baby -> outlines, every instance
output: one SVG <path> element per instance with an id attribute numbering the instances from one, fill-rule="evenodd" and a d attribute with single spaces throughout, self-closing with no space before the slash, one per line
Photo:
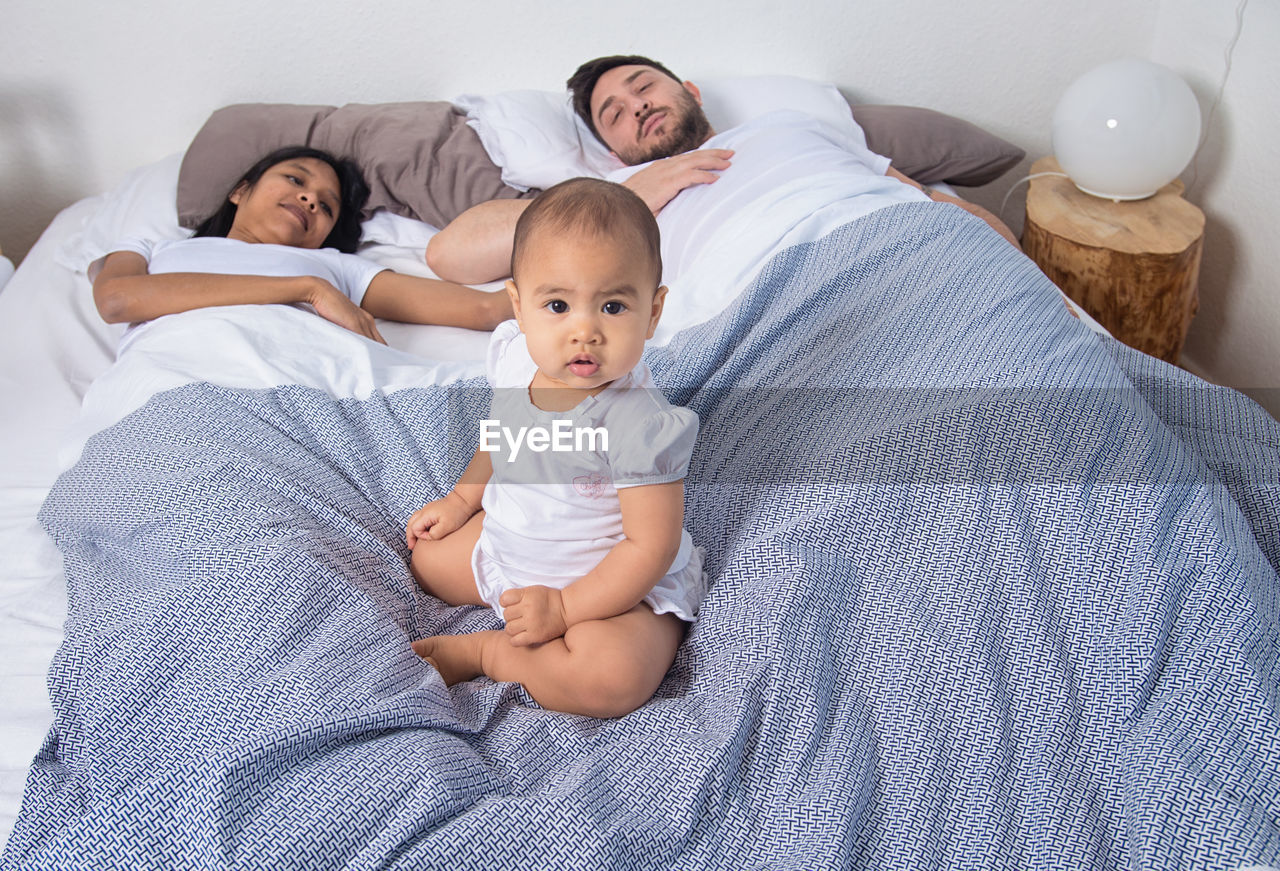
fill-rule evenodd
<path id="1" fill-rule="evenodd" d="M 488 353 L 487 374 L 494 389 L 490 420 L 482 421 L 480 447 L 451 493 L 413 513 L 406 530 L 413 574 L 423 589 L 450 604 L 490 605 L 505 618 L 505 631 L 429 637 L 412 645 L 451 684 L 485 674 L 495 680 L 519 682 L 544 708 L 596 717 L 621 717 L 647 702 L 662 681 L 706 590 L 701 556 L 683 527 L 683 484 L 699 426 L 695 413 L 667 403 L 641 359 L 645 341 L 653 336 L 665 302 L 658 227 L 644 201 L 621 185 L 581 177 L 547 189 L 523 214 L 517 224 L 508 291 L 516 317 L 495 329 Z"/>

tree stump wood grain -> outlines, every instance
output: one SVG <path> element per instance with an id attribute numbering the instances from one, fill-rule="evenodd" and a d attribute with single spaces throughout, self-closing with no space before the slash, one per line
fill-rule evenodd
<path id="1" fill-rule="evenodd" d="M 1201 211 L 1182 197 L 1184 185 L 1176 179 L 1146 200 L 1116 202 L 1082 193 L 1068 178 L 1052 176 L 1030 180 L 1022 242 L 1024 251 L 1059 288 L 1089 313 L 1116 338 L 1151 355 L 1175 364 L 1198 305 L 1198 284 L 1205 217 Z M 1031 173 L 1062 171 L 1053 156 L 1036 160 Z"/>

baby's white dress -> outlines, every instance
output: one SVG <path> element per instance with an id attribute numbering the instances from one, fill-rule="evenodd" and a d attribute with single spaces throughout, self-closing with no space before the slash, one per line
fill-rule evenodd
<path id="1" fill-rule="evenodd" d="M 487 375 L 494 392 L 489 416 L 512 436 L 488 439 L 494 473 L 483 492 L 484 523 L 471 563 L 480 596 L 501 616 L 500 595 L 507 589 L 538 584 L 562 589 L 591 571 L 624 536 L 617 488 L 678 481 L 685 478 L 699 427 L 695 412 L 671 405 L 657 388 L 644 362 L 568 412 L 547 412 L 532 404 L 527 390 L 537 369 L 515 320 L 500 325 L 494 332 L 487 354 Z M 682 529 L 680 547 L 669 571 L 643 600 L 657 613 L 671 613 L 692 622 L 707 588 L 701 550 L 693 546 L 688 530 Z M 511 442 L 524 427 L 553 433 L 561 420 L 559 445 L 554 438 L 544 450 L 536 450 L 523 440 L 515 449 Z M 588 434 L 575 441 L 575 434 L 595 429 L 594 442 Z M 607 433 L 607 451 L 600 433 L 600 427 Z"/>

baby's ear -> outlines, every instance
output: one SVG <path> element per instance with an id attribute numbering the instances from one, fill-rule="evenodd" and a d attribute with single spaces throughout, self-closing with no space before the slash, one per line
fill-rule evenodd
<path id="1" fill-rule="evenodd" d="M 521 316 L 520 299 L 517 287 L 513 279 L 507 279 L 504 284 L 505 289 L 508 295 L 512 305 L 514 317 L 523 330 Z"/>
<path id="2" fill-rule="evenodd" d="M 655 332 L 662 313 L 668 289 L 665 285 L 657 287 L 654 295 L 651 312 L 651 317 L 648 331 L 647 338 L 652 339 Z"/>

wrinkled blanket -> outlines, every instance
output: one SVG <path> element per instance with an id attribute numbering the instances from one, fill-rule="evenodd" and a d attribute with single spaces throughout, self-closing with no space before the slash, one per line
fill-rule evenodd
<path id="1" fill-rule="evenodd" d="M 195 383 L 164 392 L 93 438 L 47 499 L 41 519 L 65 556 L 71 612 L 49 679 L 56 721 L 34 766 L 4 867 L 176 868 L 1230 868 L 1280 860 L 1280 427 L 1251 402 L 1087 331 L 1032 264 L 960 210 L 913 204 L 889 208 L 778 256 L 726 311 L 645 355 L 660 386 L 701 415 L 702 430 L 687 482 L 686 528 L 707 552 L 712 591 L 657 696 L 633 715 L 607 722 L 542 711 L 520 687 L 482 679 L 446 689 L 409 640 L 500 625 L 489 610 L 448 607 L 418 591 L 407 569 L 402 527 L 411 511 L 450 488 L 473 451 L 489 393 L 481 379 L 340 399 L 298 384 L 252 391 Z"/>

